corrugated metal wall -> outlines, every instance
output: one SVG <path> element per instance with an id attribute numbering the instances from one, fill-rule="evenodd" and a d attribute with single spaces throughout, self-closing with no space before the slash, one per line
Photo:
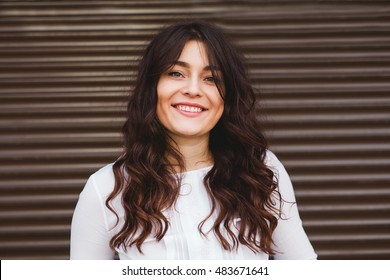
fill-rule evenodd
<path id="1" fill-rule="evenodd" d="M 68 259 L 70 220 L 77 198 L 88 176 L 102 165 L 114 161 L 120 150 L 120 127 L 122 123 L 126 96 L 134 78 L 134 64 L 146 42 L 162 24 L 189 17 L 209 19 L 225 28 L 245 53 L 250 64 L 253 80 L 261 90 L 262 110 L 267 116 L 265 120 L 272 148 L 284 162 L 293 179 L 305 227 L 321 259 L 390 259 L 390 11 L 390 3 L 386 1 L 222 1 L 213 0 L 174 1 L 153 0 L 149 1 L 0 1 L 0 259 Z"/>

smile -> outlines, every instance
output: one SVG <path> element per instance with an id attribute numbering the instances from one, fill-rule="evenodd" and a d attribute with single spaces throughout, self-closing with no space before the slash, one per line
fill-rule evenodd
<path id="1" fill-rule="evenodd" d="M 178 110 L 186 112 L 194 113 L 198 113 L 203 111 L 203 109 L 198 107 L 189 106 L 183 105 L 178 105 L 176 106 L 175 106 Z"/>

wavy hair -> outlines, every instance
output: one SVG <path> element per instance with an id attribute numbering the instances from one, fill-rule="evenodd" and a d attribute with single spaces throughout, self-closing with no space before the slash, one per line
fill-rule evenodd
<path id="1" fill-rule="evenodd" d="M 273 172 L 265 163 L 267 144 L 256 116 L 255 107 L 255 93 L 248 79 L 247 70 L 242 57 L 224 34 L 218 27 L 202 21 L 193 21 L 167 26 L 154 37 L 146 48 L 140 61 L 138 75 L 133 92 L 129 98 L 127 110 L 127 119 L 123 127 L 124 145 L 124 152 L 113 166 L 116 185 L 106 201 L 106 206 L 118 217 L 110 202 L 119 195 L 125 212 L 123 226 L 110 242 L 111 248 L 136 246 L 142 254 L 142 244 L 148 236 L 152 235 L 159 241 L 163 238 L 169 226 L 169 221 L 162 211 L 174 206 L 179 194 L 181 179 L 167 159 L 167 155 L 175 159 L 182 171 L 185 169 L 181 154 L 171 143 L 165 128 L 159 122 L 156 115 L 157 93 L 157 84 L 161 75 L 177 61 L 186 42 L 194 40 L 204 43 L 210 64 L 218 66 L 222 74 L 222 79 L 217 79 L 217 86 L 224 101 L 224 111 L 219 121 L 210 133 L 209 148 L 214 160 L 214 165 L 204 178 L 204 183 L 212 202 L 212 211 L 198 226 L 199 233 L 206 235 L 202 230 L 203 223 L 216 211 L 217 217 L 212 228 L 224 250 L 236 250 L 241 243 L 255 252 L 262 251 L 271 255 L 275 253 L 272 247 L 272 234 L 277 225 L 281 213 L 274 198 L 280 198 L 277 180 Z M 240 218 L 241 222 L 236 234 L 231 230 L 234 218 Z M 228 236 L 221 233 L 223 227 Z"/>

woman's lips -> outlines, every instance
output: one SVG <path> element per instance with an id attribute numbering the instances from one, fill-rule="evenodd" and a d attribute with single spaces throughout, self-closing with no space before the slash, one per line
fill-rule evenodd
<path id="1" fill-rule="evenodd" d="M 177 111 L 185 115 L 186 116 L 197 116 L 201 114 L 203 112 L 207 110 L 206 108 L 199 104 L 187 103 L 179 103 L 172 105 Z"/>
<path id="2" fill-rule="evenodd" d="M 178 105 L 174 107 L 181 111 L 189 112 L 193 113 L 202 112 L 203 110 L 202 108 L 198 107 L 183 105 Z"/>

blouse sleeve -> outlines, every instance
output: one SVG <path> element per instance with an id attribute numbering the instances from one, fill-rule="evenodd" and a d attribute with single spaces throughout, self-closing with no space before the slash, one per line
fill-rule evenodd
<path id="1" fill-rule="evenodd" d="M 282 164 L 273 153 L 269 152 L 267 153 L 268 160 L 268 164 L 273 170 L 275 172 L 278 179 L 280 193 L 282 198 L 281 205 L 282 214 L 279 219 L 277 227 L 274 232 L 273 236 L 274 244 L 274 249 L 276 252 L 275 259 L 291 259 L 295 260 L 302 259 L 316 259 L 317 256 L 304 230 L 299 214 L 292 184 L 287 172 Z"/>
<path id="2" fill-rule="evenodd" d="M 103 200 L 96 186 L 94 175 L 91 175 L 79 197 L 73 216 L 71 230 L 70 259 L 85 259 L 89 260 L 100 259 L 114 259 L 114 253 L 109 246 L 110 236 L 104 211 L 104 205 Z"/>

